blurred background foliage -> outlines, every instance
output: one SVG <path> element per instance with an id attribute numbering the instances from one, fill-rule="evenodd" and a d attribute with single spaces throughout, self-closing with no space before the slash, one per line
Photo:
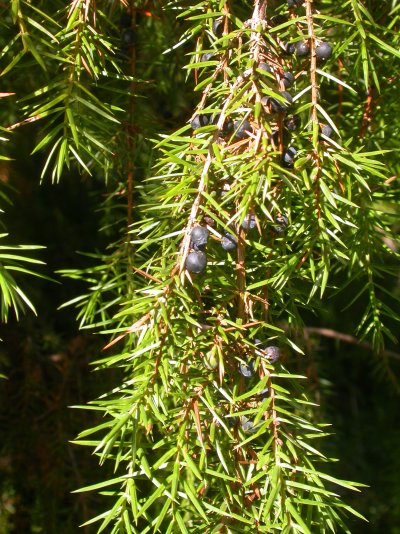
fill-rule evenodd
<path id="1" fill-rule="evenodd" d="M 190 40 L 168 54 L 161 53 L 174 46 L 184 29 L 172 11 L 162 10 L 158 1 L 139 2 L 135 13 L 133 46 L 129 39 L 120 19 L 125 6 L 111 2 L 100 2 L 107 29 L 106 44 L 114 49 L 120 83 L 110 88 L 106 79 L 96 88 L 96 97 L 120 109 L 114 132 L 103 132 L 114 146 L 127 145 L 112 165 L 104 165 L 104 175 L 82 173 L 73 165 L 53 175 L 54 185 L 42 172 L 48 153 L 31 153 L 45 134 L 40 120 L 9 131 L 2 153 L 12 159 L 0 161 L 0 187 L 10 202 L 2 203 L 1 223 L 9 234 L 8 245 L 28 244 L 45 246 L 33 256 L 46 263 L 33 269 L 48 278 L 31 277 L 16 271 L 15 278 L 36 308 L 37 315 L 27 312 L 17 320 L 13 312 L 0 327 L 0 372 L 8 377 L 0 382 L 0 534 L 19 533 L 69 534 L 78 531 L 78 525 L 103 511 L 95 494 L 70 495 L 72 490 L 98 481 L 97 462 L 87 450 L 68 444 L 83 427 L 95 426 L 96 412 L 68 408 L 72 405 L 82 405 L 118 384 L 118 370 L 93 372 L 89 362 L 96 360 L 105 340 L 87 330 L 78 330 L 73 310 L 59 306 L 87 290 L 86 284 L 55 274 L 62 269 L 92 269 L 97 258 L 117 250 L 121 243 L 121 221 L 126 220 L 126 172 L 128 159 L 132 160 L 136 183 L 143 179 L 153 161 L 150 140 L 161 133 L 169 133 L 190 119 L 196 102 L 191 81 L 182 68 L 194 43 Z M 337 476 L 369 485 L 361 493 L 345 495 L 348 502 L 369 519 L 369 525 L 354 521 L 352 533 L 379 532 L 400 534 L 400 426 L 399 391 L 400 349 L 390 340 L 382 354 L 376 356 L 368 342 L 358 346 L 354 335 L 365 304 L 361 298 L 352 309 L 346 309 L 346 292 L 334 297 L 334 286 L 341 287 L 348 281 L 340 274 L 333 281 L 316 314 L 305 315 L 307 356 L 296 360 L 298 371 L 307 375 L 309 394 L 321 405 L 321 419 L 332 423 L 333 438 L 324 441 L 325 453 L 341 460 L 329 468 Z M 23 120 L 17 100 L 50 82 L 56 59 L 42 56 L 47 37 L 41 29 L 31 32 L 24 42 L 15 38 L 16 22 L 9 7 L 0 2 L 0 41 L 2 70 L 18 57 L 9 76 L 3 71 L 1 92 L 17 94 L 1 99 L 0 122 L 5 127 Z M 367 148 L 400 150 L 400 69 L 398 61 L 377 73 L 380 89 L 374 88 L 373 108 L 368 125 Z M 395 2 L 365 1 L 370 12 L 385 25 L 398 26 L 399 7 Z M 353 119 L 362 115 L 347 94 L 337 121 L 350 137 L 358 135 L 360 124 Z M 381 210 L 392 214 L 394 234 L 400 232 L 400 207 L 389 187 L 382 192 Z M 51 13 L 48 2 L 12 2 L 12 6 L 34 14 L 36 8 Z M 384 290 L 400 298 L 400 277 L 380 280 Z M 52 2 L 54 18 L 46 28 L 55 33 L 64 2 Z M 398 177 L 400 169 L 399 157 L 386 157 L 392 174 Z M 134 131 L 135 147 L 128 146 L 126 131 Z M 132 90 L 135 94 L 135 123 L 131 122 Z M 331 9 L 331 0 L 320 0 L 321 8 Z M 90 112 L 78 127 L 89 128 Z M 332 86 L 332 106 L 336 106 L 337 92 Z M 251 3 L 242 2 L 238 10 L 246 11 Z M 86 526 L 81 532 L 95 532 L 94 527 Z M 36 53 L 21 53 L 33 45 Z M 135 53 L 135 72 L 129 58 Z M 102 467 L 104 479 L 110 467 Z M 355 280 L 351 293 L 358 293 Z M 134 75 L 139 81 L 122 78 Z M 399 327 L 389 322 L 394 333 Z M 97 254 L 95 258 L 78 252 Z M 351 49 L 346 60 L 351 63 Z"/>

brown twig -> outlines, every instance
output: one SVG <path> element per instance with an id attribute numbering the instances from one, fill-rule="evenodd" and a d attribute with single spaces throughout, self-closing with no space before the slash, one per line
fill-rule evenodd
<path id="1" fill-rule="evenodd" d="M 312 107 L 311 114 L 311 119 L 313 126 L 313 140 L 314 138 L 314 128 L 318 126 L 318 111 L 317 113 L 318 98 L 317 64 L 315 35 L 313 17 L 313 0 L 306 0 L 306 13 L 310 50 L 310 70 L 311 92 L 311 103 Z M 321 217 L 320 196 L 319 178 L 321 171 L 321 160 L 316 146 L 314 149 L 313 158 L 318 171 L 315 177 L 316 210 L 318 219 Z"/>
<path id="2" fill-rule="evenodd" d="M 338 99 L 338 103 L 337 116 L 338 120 L 342 115 L 343 111 L 343 86 L 340 84 L 338 84 L 338 94 L 339 92 Z M 338 61 L 338 79 L 342 81 L 342 73 L 344 66 L 343 62 L 341 58 L 339 58 Z"/>
<path id="3" fill-rule="evenodd" d="M 246 279 L 245 262 L 245 236 L 246 234 L 243 228 L 240 227 L 238 232 L 237 255 L 236 269 L 237 291 L 237 318 L 245 322 L 246 317 L 245 296 Z"/>
<path id="4" fill-rule="evenodd" d="M 237 318 L 244 322 L 246 321 L 246 297 L 245 293 L 246 283 L 245 254 L 245 239 L 246 233 L 243 228 L 239 227 L 238 232 L 237 255 L 236 268 L 237 294 Z M 255 0 L 254 8 L 251 21 L 252 35 L 251 39 L 255 43 L 252 47 L 252 53 L 255 63 L 258 63 L 259 59 L 259 55 L 263 46 L 261 35 L 259 30 L 266 22 L 266 18 L 267 0 Z M 258 143 L 260 139 L 260 136 L 258 136 Z"/>
<path id="5" fill-rule="evenodd" d="M 365 136 L 367 128 L 370 123 L 372 119 L 372 109 L 374 97 L 374 88 L 371 84 L 368 89 L 367 97 L 365 102 L 363 115 L 362 122 L 360 130 L 360 137 L 362 140 Z"/>
<path id="6" fill-rule="evenodd" d="M 313 123 L 318 123 L 317 109 L 318 97 L 317 71 L 317 60 L 315 50 L 316 49 L 315 42 L 315 36 L 313 20 L 313 0 L 306 0 L 306 14 L 308 31 L 310 48 L 310 70 L 311 92 L 311 97 L 312 111 L 311 118 Z"/>
<path id="7" fill-rule="evenodd" d="M 371 343 L 361 341 L 355 337 L 332 329 L 316 327 L 305 327 L 304 332 L 306 335 L 311 334 L 316 334 L 320 336 L 336 339 L 343 342 L 359 346 L 359 347 L 364 348 L 370 351 L 375 351 Z M 386 350 L 382 350 L 379 355 L 395 359 L 400 360 L 400 354 L 392 351 Z"/>

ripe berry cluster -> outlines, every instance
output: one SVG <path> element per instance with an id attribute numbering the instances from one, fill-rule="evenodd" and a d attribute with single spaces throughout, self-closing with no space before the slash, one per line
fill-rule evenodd
<path id="1" fill-rule="evenodd" d="M 255 342 L 256 353 L 264 359 L 270 364 L 275 364 L 281 357 L 279 346 L 263 344 L 260 339 L 256 339 Z M 257 376 L 255 365 L 256 363 L 256 359 L 254 354 L 250 354 L 249 357 L 238 365 L 239 372 L 246 380 L 246 382 Z M 230 416 L 232 426 L 239 423 L 245 433 L 255 433 L 260 428 L 261 423 L 255 426 L 253 421 L 244 416 L 238 417 L 234 416 Z M 263 402 L 270 394 L 269 388 L 267 386 L 257 394 L 254 402 L 258 403 Z M 250 401 L 249 408 L 253 405 L 254 401 Z"/>
<path id="2" fill-rule="evenodd" d="M 209 235 L 208 229 L 202 226 L 197 226 L 192 229 L 191 234 L 191 247 L 192 251 L 188 255 L 186 259 L 185 266 L 188 271 L 192 273 L 198 274 L 204 271 L 207 263 L 207 258 L 204 250 L 206 247 Z"/>
<path id="3" fill-rule="evenodd" d="M 245 151 L 258 132 L 259 128 L 263 128 L 263 136 L 269 136 L 272 157 L 278 154 L 282 168 L 293 169 L 298 151 L 291 143 L 291 134 L 300 127 L 300 117 L 296 114 L 288 114 L 294 102 L 290 89 L 296 85 L 296 80 L 300 78 L 305 68 L 304 61 L 311 59 L 311 40 L 293 36 L 292 30 L 299 28 L 293 23 L 288 31 L 287 23 L 283 29 L 286 36 L 289 32 L 293 37 L 293 41 L 283 42 L 279 37 L 279 32 L 270 33 L 269 29 L 289 22 L 287 15 L 279 14 L 268 19 L 261 34 L 263 44 L 257 54 L 257 60 L 252 66 L 253 87 L 257 87 L 259 97 L 254 92 L 249 95 L 249 101 L 256 98 L 262 106 L 261 118 L 254 118 L 247 112 L 243 117 L 243 111 L 226 111 L 224 120 L 221 126 L 219 113 L 205 113 L 201 109 L 191 122 L 191 126 L 197 136 L 202 134 L 201 128 L 219 124 L 218 136 L 221 143 L 235 151 Z M 316 38 L 313 47 L 317 62 L 320 64 L 328 60 L 332 53 L 331 45 Z M 212 22 L 212 38 L 220 39 L 224 33 L 229 31 L 227 18 L 218 18 Z M 236 248 L 237 240 L 233 234 L 225 232 L 220 242 L 224 250 L 232 251 Z M 283 233 L 288 225 L 288 217 L 279 213 L 271 230 L 277 234 Z M 257 226 L 256 216 L 250 211 L 242 222 L 242 228 L 247 231 Z M 201 54 L 200 61 L 218 63 L 221 57 L 218 50 Z M 303 8 L 304 0 L 287 0 L 289 11 Z M 333 129 L 328 125 L 321 125 L 321 139 L 332 137 Z M 230 185 L 225 182 L 221 195 L 221 199 L 229 191 Z M 238 42 L 238 38 L 232 38 L 228 50 Z M 230 211 L 235 207 L 223 203 L 224 207 Z M 199 254 L 202 259 L 201 263 L 205 265 L 205 259 Z M 205 64 L 204 68 L 212 66 Z M 293 60 L 287 56 L 294 56 Z"/>
<path id="4" fill-rule="evenodd" d="M 247 96 L 246 105 L 230 107 L 222 97 L 218 104 L 219 112 L 209 113 L 202 106 L 190 122 L 196 137 L 200 137 L 210 131 L 214 131 L 214 141 L 226 150 L 235 154 L 250 151 L 260 138 L 269 142 L 262 144 L 266 151 L 265 162 L 278 158 L 281 169 L 294 169 L 298 150 L 293 146 L 291 136 L 301 125 L 300 117 L 293 108 L 296 100 L 294 90 L 310 65 L 317 63 L 319 67 L 332 56 L 332 46 L 315 36 L 307 37 L 302 33 L 304 26 L 295 22 L 294 11 L 303 9 L 304 0 L 286 0 L 292 18 L 282 14 L 267 19 L 262 26 L 262 30 L 237 32 L 228 37 L 229 45 L 222 53 L 217 50 L 207 51 L 200 56 L 201 68 L 208 69 L 228 63 L 232 71 L 239 65 L 236 81 L 244 80 L 242 87 L 251 79 L 251 90 L 244 89 L 242 94 Z M 209 233 L 206 224 L 209 228 L 215 224 L 211 217 L 205 216 L 202 223 L 192 229 L 190 249 L 185 266 L 188 272 L 197 274 L 203 272 L 207 265 L 206 248 Z M 223 230 L 220 244 L 224 250 L 230 252 L 236 250 L 239 232 L 248 232 L 260 225 L 252 205 L 242 219 L 241 226 L 233 231 Z M 229 212 L 231 221 L 238 206 L 231 193 L 237 182 L 229 182 L 225 175 L 219 182 L 221 207 Z M 256 339 L 256 354 L 274 364 L 281 356 L 277 346 L 263 344 Z M 229 19 L 221 18 L 213 21 L 211 34 L 217 46 L 222 41 L 221 36 L 229 34 Z M 272 234 L 282 235 L 290 224 L 287 214 L 277 212 L 270 227 Z M 247 379 L 257 375 L 254 355 L 250 354 L 238 367 L 239 373 Z M 234 51 L 239 42 L 241 47 L 249 46 L 243 56 L 251 58 L 245 66 L 237 62 Z M 332 136 L 334 131 L 331 126 L 320 124 L 321 141 L 325 141 Z M 251 421 L 240 421 L 243 428 L 251 432 Z M 275 30 L 269 31 L 283 24 L 282 33 Z M 214 361 L 208 365 L 213 369 L 218 363 Z M 206 93 L 202 101 L 204 107 L 208 97 Z M 315 54 L 315 59 L 311 62 L 311 53 Z M 225 117 L 221 121 L 221 109 Z M 231 57 L 232 65 L 228 62 Z"/>

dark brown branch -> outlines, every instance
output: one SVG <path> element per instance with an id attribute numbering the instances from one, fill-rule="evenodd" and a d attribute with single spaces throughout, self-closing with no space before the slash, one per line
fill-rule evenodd
<path id="1" fill-rule="evenodd" d="M 358 346 L 366 349 L 370 351 L 375 351 L 371 343 L 361 341 L 355 337 L 341 332 L 336 331 L 332 329 L 315 327 L 305 327 L 304 331 L 306 335 L 311 334 L 316 334 L 320 336 L 336 339 L 340 341 Z M 379 353 L 380 356 L 389 357 L 395 359 L 400 360 L 400 354 L 392 351 L 384 350 Z"/>

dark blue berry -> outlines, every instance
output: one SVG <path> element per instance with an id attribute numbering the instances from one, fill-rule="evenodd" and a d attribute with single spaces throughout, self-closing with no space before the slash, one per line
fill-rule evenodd
<path id="1" fill-rule="evenodd" d="M 197 226 L 192 229 L 191 234 L 191 242 L 193 246 L 197 246 L 198 248 L 205 247 L 207 243 L 208 239 L 209 232 L 208 229 L 202 226 Z"/>
<path id="2" fill-rule="evenodd" d="M 260 398 L 260 400 L 263 400 L 269 397 L 269 388 L 265 388 L 259 392 L 258 395 Z"/>
<path id="3" fill-rule="evenodd" d="M 208 125 L 210 120 L 210 116 L 206 114 L 202 114 L 200 115 L 196 115 L 190 123 L 193 130 L 195 130 L 201 127 L 207 126 Z"/>
<path id="4" fill-rule="evenodd" d="M 254 364 L 252 360 L 250 360 L 248 364 L 244 363 L 240 363 L 239 366 L 239 371 L 241 375 L 247 378 L 248 378 L 254 375 Z"/>
<path id="5" fill-rule="evenodd" d="M 283 46 L 283 52 L 287 55 L 292 55 L 295 53 L 296 47 L 295 43 L 284 43 Z"/>
<path id="6" fill-rule="evenodd" d="M 225 236 L 223 236 L 221 240 L 221 244 L 222 248 L 226 251 L 232 251 L 236 249 L 237 245 L 237 238 L 231 234 L 227 232 L 226 231 Z"/>
<path id="7" fill-rule="evenodd" d="M 245 139 L 249 137 L 251 132 L 252 132 L 252 127 L 250 123 L 246 120 L 242 121 L 237 121 L 234 123 L 234 127 L 235 133 L 234 135 L 235 139 L 239 139 L 240 140 Z"/>
<path id="8" fill-rule="evenodd" d="M 287 16 L 285 15 L 274 15 L 270 20 L 270 22 L 272 26 L 277 26 L 283 24 L 289 20 Z"/>
<path id="9" fill-rule="evenodd" d="M 239 418 L 237 416 L 229 415 L 230 416 L 226 416 L 227 424 L 228 422 L 229 426 L 234 426 L 239 422 Z"/>
<path id="10" fill-rule="evenodd" d="M 262 343 L 259 339 L 255 339 L 255 345 L 262 354 L 263 357 L 267 359 L 270 363 L 275 363 L 280 357 L 280 351 L 279 347 L 275 346 L 266 346 L 268 345 Z"/>
<path id="11" fill-rule="evenodd" d="M 233 134 L 234 130 L 234 123 L 232 119 L 228 118 L 224 121 L 221 132 L 220 132 L 223 137 L 229 136 Z"/>
<path id="12" fill-rule="evenodd" d="M 271 111 L 275 113 L 283 113 L 289 108 L 293 101 L 292 96 L 286 91 L 279 91 L 278 94 L 285 99 L 283 100 L 285 101 L 278 100 L 277 98 L 271 97 L 266 97 L 268 98 L 268 102 L 271 108 Z"/>
<path id="13" fill-rule="evenodd" d="M 232 134 L 234 130 L 234 124 L 232 119 L 230 118 L 226 118 L 219 133 L 220 138 L 221 137 L 226 137 Z M 217 125 L 220 117 L 219 113 L 214 116 L 210 122 L 211 123 Z"/>
<path id="14" fill-rule="evenodd" d="M 222 18 L 220 18 L 215 20 L 214 19 L 212 26 L 212 30 L 213 34 L 217 37 L 221 37 L 223 34 L 224 26 L 224 22 Z"/>
<path id="15" fill-rule="evenodd" d="M 322 134 L 327 137 L 331 137 L 333 135 L 334 131 L 332 127 L 328 125 L 323 125 L 321 129 L 321 134 Z"/>
<path id="16" fill-rule="evenodd" d="M 328 43 L 322 42 L 316 47 L 315 51 L 317 59 L 322 60 L 320 61 L 325 61 L 331 56 L 332 52 L 332 48 Z"/>
<path id="17" fill-rule="evenodd" d="M 185 266 L 188 271 L 192 273 L 198 274 L 204 271 L 207 263 L 207 259 L 205 254 L 201 251 L 194 251 L 189 253 L 186 259 Z"/>
<path id="18" fill-rule="evenodd" d="M 282 162 L 283 166 L 288 168 L 292 168 L 294 164 L 293 160 L 297 152 L 295 148 L 294 147 L 291 147 L 287 148 L 282 157 Z"/>
<path id="19" fill-rule="evenodd" d="M 285 87 L 285 88 L 289 88 L 290 87 L 294 84 L 295 80 L 294 76 L 291 72 L 287 71 L 286 71 L 283 73 L 282 80 Z"/>
<path id="20" fill-rule="evenodd" d="M 268 63 L 262 62 L 260 64 L 259 62 L 258 68 L 264 71 L 269 73 L 273 73 L 273 69 L 272 68 Z"/>
<path id="21" fill-rule="evenodd" d="M 304 0 L 287 0 L 288 6 L 289 8 L 293 8 L 300 7 L 304 2 Z"/>
<path id="22" fill-rule="evenodd" d="M 272 227 L 273 232 L 277 234 L 281 234 L 284 233 L 289 223 L 288 219 L 285 215 L 279 214 L 275 219 L 275 223 L 278 225 Z"/>
<path id="23" fill-rule="evenodd" d="M 242 223 L 242 227 L 244 230 L 248 230 L 252 229 L 256 227 L 256 222 L 255 215 L 253 214 L 247 214 Z"/>
<path id="24" fill-rule="evenodd" d="M 286 127 L 289 131 L 295 131 L 300 125 L 300 119 L 298 115 L 294 115 L 286 118 L 284 123 Z"/>
<path id="25" fill-rule="evenodd" d="M 274 363 L 278 361 L 280 357 L 280 351 L 279 347 L 275 346 L 268 346 L 263 349 L 263 354 L 266 359 L 271 363 Z"/>
<path id="26" fill-rule="evenodd" d="M 301 57 L 309 55 L 310 51 L 309 43 L 306 41 L 299 41 L 301 42 L 297 42 L 295 46 L 295 52 L 298 57 Z"/>
<path id="27" fill-rule="evenodd" d="M 211 52 L 209 53 L 205 53 L 201 56 L 200 61 L 203 62 L 209 61 L 213 60 L 216 56 L 216 53 Z"/>
<path id="28" fill-rule="evenodd" d="M 282 226 L 287 227 L 289 223 L 288 219 L 285 215 L 281 214 L 280 213 L 277 217 L 276 215 L 275 222 L 278 224 Z"/>
<path id="29" fill-rule="evenodd" d="M 290 142 L 291 136 L 289 132 L 285 129 L 283 129 L 282 134 L 282 141 L 284 145 L 286 145 Z M 277 129 L 272 131 L 272 138 L 275 145 L 278 146 L 279 144 L 279 130 Z"/>
<path id="30" fill-rule="evenodd" d="M 249 434 L 254 433 L 256 433 L 262 425 L 262 423 L 258 423 L 257 425 L 254 425 L 253 421 L 249 420 L 246 416 L 241 416 L 240 419 L 241 426 L 244 432 Z"/>

